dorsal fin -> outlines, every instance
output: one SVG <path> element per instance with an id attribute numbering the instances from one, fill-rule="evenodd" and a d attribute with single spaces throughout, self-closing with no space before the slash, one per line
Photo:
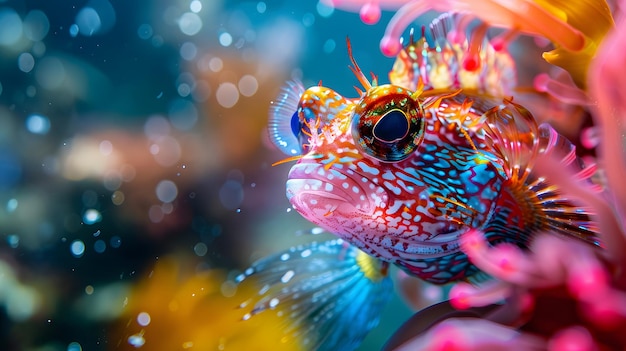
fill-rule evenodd
<path id="1" fill-rule="evenodd" d="M 533 166 L 533 162 L 536 158 L 539 148 L 539 141 L 538 137 L 539 129 L 533 117 L 529 111 L 520 105 L 513 102 L 512 99 L 504 99 L 502 104 L 494 107 L 485 113 L 486 120 L 485 129 L 487 138 L 486 142 L 504 162 L 503 167 L 508 178 L 515 183 L 525 183 Z"/>
<path id="2" fill-rule="evenodd" d="M 581 239 L 595 245 L 599 245 L 597 227 L 592 218 L 593 213 L 588 209 L 578 206 L 560 189 L 533 170 L 534 163 L 541 155 L 551 155 L 560 160 L 558 167 L 571 167 L 580 178 L 587 179 L 593 175 L 594 167 L 584 168 L 581 160 L 576 156 L 575 147 L 569 140 L 558 134 L 548 123 L 538 126 L 529 111 L 505 98 L 504 103 L 486 112 L 485 140 L 497 157 L 503 160 L 503 169 L 512 187 L 521 193 L 516 196 L 521 201 L 525 201 L 530 207 L 542 229 L 555 231 Z"/>
<path id="3" fill-rule="evenodd" d="M 597 246 L 602 245 L 599 241 L 598 225 L 592 220 L 594 213 L 588 208 L 577 206 L 567 197 L 567 193 L 536 175 L 532 175 L 532 183 L 527 184 L 528 190 L 536 194 L 543 214 L 545 224 L 552 230 L 576 237 Z M 538 153 L 560 161 L 555 167 L 569 168 L 580 180 L 590 180 L 596 169 L 595 165 L 585 166 L 581 159 L 577 157 L 575 147 L 569 140 L 558 133 L 549 124 L 545 123 L 539 126 L 539 138 Z M 602 191 L 600 186 L 592 186 L 596 191 Z"/>
<path id="4" fill-rule="evenodd" d="M 511 93 L 516 84 L 515 64 L 507 50 L 503 48 L 499 51 L 495 51 L 488 39 L 485 25 L 469 26 L 475 17 L 465 13 L 450 14 L 446 13 L 433 20 L 428 28 L 430 33 L 429 40 L 422 32 L 422 37 L 415 40 L 411 40 L 398 54 L 392 70 L 389 74 L 389 79 L 392 84 L 401 86 L 414 91 L 418 78 L 421 78 L 427 89 L 456 89 L 473 90 L 483 94 L 501 97 Z"/>

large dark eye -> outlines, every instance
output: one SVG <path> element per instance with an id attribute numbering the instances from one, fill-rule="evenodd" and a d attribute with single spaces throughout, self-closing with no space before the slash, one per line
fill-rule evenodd
<path id="1" fill-rule="evenodd" d="M 359 102 L 355 109 L 351 123 L 351 131 L 356 144 L 363 152 L 379 160 L 386 162 L 397 162 L 405 159 L 417 148 L 423 137 L 424 123 L 423 119 L 424 113 L 419 103 L 411 96 L 411 92 L 398 86 L 388 85 L 383 85 L 370 89 L 367 93 Z"/>

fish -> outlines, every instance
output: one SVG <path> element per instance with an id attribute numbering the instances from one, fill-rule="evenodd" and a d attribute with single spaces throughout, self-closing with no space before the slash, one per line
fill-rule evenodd
<path id="1" fill-rule="evenodd" d="M 340 244 L 322 243 L 290 250 L 318 252 L 321 247 L 340 245 L 353 259 L 339 253 L 330 261 L 314 264 L 315 269 L 306 269 L 313 261 L 300 258 L 294 263 L 281 259 L 288 251 L 261 260 L 249 269 L 250 276 L 277 276 L 295 268 L 303 272 L 302 284 L 281 284 L 274 277 L 273 293 L 260 295 L 253 312 L 267 310 L 267 301 L 278 294 L 290 301 L 299 319 L 308 314 L 316 327 L 307 332 L 317 349 L 353 349 L 354 343 L 322 342 L 329 334 L 320 331 L 330 329 L 333 336 L 372 329 L 365 321 L 377 321 L 370 307 L 367 319 L 356 317 L 346 324 L 335 323 L 332 327 L 318 322 L 326 312 L 331 315 L 366 308 L 368 299 L 388 299 L 388 273 L 389 265 L 394 265 L 411 275 L 433 284 L 445 284 L 463 281 L 478 282 L 485 278 L 460 249 L 460 237 L 472 228 L 481 230 L 490 244 L 510 243 L 526 249 L 535 234 L 547 231 L 581 240 L 597 247 L 602 247 L 591 210 L 579 206 L 532 168 L 538 157 L 558 157 L 561 167 L 571 167 L 583 178 L 590 178 L 596 168 L 586 167 L 576 155 L 574 145 L 547 124 L 538 125 L 530 111 L 514 101 L 515 67 L 508 51 L 494 49 L 486 38 L 486 28 L 480 25 L 470 40 L 458 34 L 459 24 L 468 20 L 462 15 L 443 14 L 429 25 L 429 40 L 424 32 L 419 40 L 411 39 L 397 57 L 389 76 L 390 84 L 379 84 L 376 76 L 368 80 L 353 57 L 349 40 L 347 44 L 351 70 L 361 85 L 355 98 L 344 97 L 333 89 L 321 85 L 304 88 L 300 82 L 288 82 L 270 108 L 269 134 L 275 145 L 289 157 L 277 164 L 295 161 L 286 178 L 286 195 L 295 210 L 314 225 L 338 237 Z M 294 297 L 304 286 L 325 291 L 339 289 L 360 299 L 339 303 Z M 346 264 L 352 266 L 363 286 L 345 282 Z"/>

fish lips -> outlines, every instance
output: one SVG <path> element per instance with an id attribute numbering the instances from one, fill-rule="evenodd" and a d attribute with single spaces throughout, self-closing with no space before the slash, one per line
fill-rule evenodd
<path id="1" fill-rule="evenodd" d="M 335 212 L 346 214 L 369 213 L 373 207 L 369 200 L 370 196 L 366 190 L 367 183 L 359 182 L 362 177 L 356 174 L 352 176 L 334 169 L 325 169 L 323 165 L 314 163 L 298 163 L 291 168 L 286 185 L 286 194 L 295 209 L 308 219 L 319 223 L 319 218 L 327 216 Z"/>

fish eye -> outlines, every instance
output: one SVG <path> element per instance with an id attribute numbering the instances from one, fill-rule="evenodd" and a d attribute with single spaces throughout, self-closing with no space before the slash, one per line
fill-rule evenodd
<path id="1" fill-rule="evenodd" d="M 407 158 L 419 145 L 423 137 L 424 121 L 424 113 L 420 104 L 411 96 L 411 92 L 403 88 L 391 85 L 383 85 L 370 89 L 367 93 L 359 102 L 354 111 L 351 123 L 351 131 L 357 147 L 370 156 L 384 162 L 398 162 Z"/>
<path id="2" fill-rule="evenodd" d="M 282 88 L 279 95 L 272 103 L 269 113 L 269 132 L 271 141 L 284 153 L 290 156 L 299 155 L 303 153 L 302 147 L 305 136 L 302 135 L 302 128 L 298 113 L 298 105 L 301 97 L 305 90 L 302 84 L 297 81 L 288 81 Z"/>
<path id="3" fill-rule="evenodd" d="M 399 141 L 406 136 L 409 130 L 409 123 L 406 114 L 400 110 L 394 109 L 384 114 L 375 124 L 372 132 L 375 138 L 384 142 L 391 143 Z"/>

